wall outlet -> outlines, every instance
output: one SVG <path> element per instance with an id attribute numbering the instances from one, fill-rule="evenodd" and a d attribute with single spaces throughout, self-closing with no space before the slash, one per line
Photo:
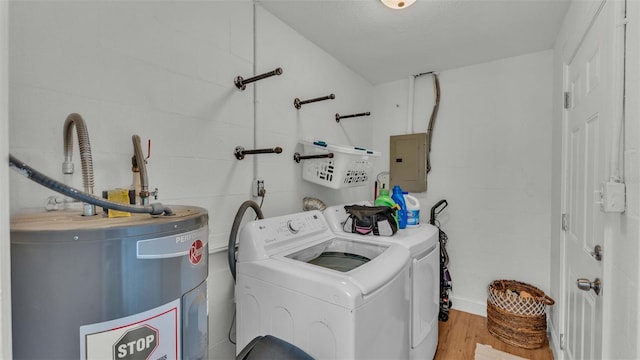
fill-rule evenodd
<path id="1" fill-rule="evenodd" d="M 265 191 L 264 184 L 264 180 L 260 179 L 254 179 L 253 182 L 252 190 L 252 194 L 254 197 L 258 197 L 263 196 Z"/>

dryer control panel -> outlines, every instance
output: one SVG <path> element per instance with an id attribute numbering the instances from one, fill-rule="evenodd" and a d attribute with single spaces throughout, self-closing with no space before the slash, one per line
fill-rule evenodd
<path id="1" fill-rule="evenodd" d="M 240 238 L 238 256 L 238 261 L 247 261 L 265 259 L 276 253 L 286 249 L 317 241 L 319 239 L 330 239 L 333 235 L 325 219 L 319 211 L 316 210 L 257 220 L 249 223 L 244 226 L 240 234 Z"/>

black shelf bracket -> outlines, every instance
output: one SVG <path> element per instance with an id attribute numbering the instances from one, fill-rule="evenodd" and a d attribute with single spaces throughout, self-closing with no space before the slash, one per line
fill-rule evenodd
<path id="1" fill-rule="evenodd" d="M 294 106 L 296 109 L 300 109 L 302 105 L 315 102 L 333 99 L 335 99 L 335 95 L 333 94 L 329 94 L 328 96 L 320 97 L 312 99 L 306 100 L 301 101 L 299 98 L 295 98 L 294 101 Z"/>
<path id="2" fill-rule="evenodd" d="M 362 112 L 364 113 L 360 113 L 348 115 L 341 115 L 337 113 L 335 115 L 335 119 L 337 123 L 339 123 L 341 119 L 348 118 L 358 117 L 365 116 L 370 116 L 370 112 Z"/>
<path id="3" fill-rule="evenodd" d="M 239 76 L 236 77 L 234 81 L 236 87 L 241 90 L 245 90 L 246 88 L 246 84 L 247 84 L 263 79 L 276 75 L 281 75 L 283 72 L 282 68 L 279 67 L 274 70 L 270 72 L 255 76 L 247 79 L 243 79 L 243 77 Z"/>
<path id="4" fill-rule="evenodd" d="M 315 155 L 300 155 L 300 153 L 296 152 L 293 157 L 295 162 L 299 164 L 301 160 L 313 159 L 328 158 L 333 158 L 335 154 L 331 153 Z"/>
<path id="5" fill-rule="evenodd" d="M 261 149 L 249 150 L 245 150 L 245 148 L 241 146 L 237 146 L 234 152 L 235 157 L 239 160 L 240 160 L 244 159 L 245 155 L 260 154 L 265 154 L 274 153 L 278 154 L 282 153 L 282 148 L 280 147 L 276 147 L 269 149 Z"/>

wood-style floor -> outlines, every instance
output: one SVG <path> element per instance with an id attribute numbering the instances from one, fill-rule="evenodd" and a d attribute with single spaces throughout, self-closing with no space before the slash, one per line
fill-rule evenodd
<path id="1" fill-rule="evenodd" d="M 538 349 L 529 350 L 506 344 L 489 333 L 486 324 L 486 318 L 481 316 L 454 310 L 450 310 L 448 322 L 439 322 L 439 335 L 438 348 L 434 360 L 473 360 L 475 351 L 476 343 L 492 346 L 495 349 L 532 360 L 553 360 L 553 355 L 548 344 Z"/>

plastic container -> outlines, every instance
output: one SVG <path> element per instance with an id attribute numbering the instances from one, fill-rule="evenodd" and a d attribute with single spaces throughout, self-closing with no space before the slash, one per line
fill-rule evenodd
<path id="1" fill-rule="evenodd" d="M 360 147 L 356 147 L 343 145 L 329 144 L 324 141 L 318 140 L 313 142 L 301 141 L 304 149 L 304 155 L 326 155 L 331 153 L 333 157 L 329 158 L 308 159 L 302 161 L 302 176 L 304 180 L 330 188 L 335 189 L 342 189 L 346 188 L 366 185 L 371 176 L 370 175 L 375 159 L 381 156 L 380 152 Z"/>
<path id="2" fill-rule="evenodd" d="M 418 199 L 414 196 L 410 195 L 406 192 L 403 193 L 407 209 L 407 227 L 416 227 L 420 225 L 420 204 Z"/>
<path id="3" fill-rule="evenodd" d="M 400 209 L 398 211 L 398 217 L 399 229 L 405 229 L 407 224 L 407 208 L 404 197 L 402 189 L 396 184 L 393 188 L 393 192 L 391 197 L 395 203 L 399 205 Z"/>
<path id="4" fill-rule="evenodd" d="M 374 203 L 375 206 L 380 206 L 397 207 L 397 205 L 395 201 L 389 196 L 389 190 L 384 188 L 383 188 L 379 190 L 379 194 Z M 394 216 L 394 217 L 396 221 L 396 225 L 400 228 L 397 212 Z"/>

